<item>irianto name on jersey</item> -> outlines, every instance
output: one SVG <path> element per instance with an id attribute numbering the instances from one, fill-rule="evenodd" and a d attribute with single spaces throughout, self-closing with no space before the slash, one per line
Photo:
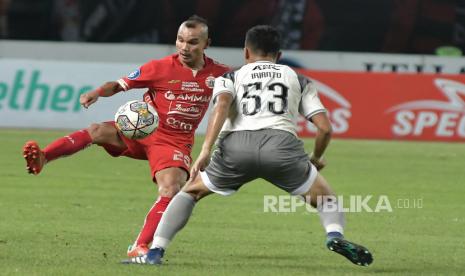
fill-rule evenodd
<path id="1" fill-rule="evenodd" d="M 282 74 L 279 72 L 260 72 L 256 73 L 252 73 L 251 76 L 252 79 L 267 78 L 281 78 Z"/>

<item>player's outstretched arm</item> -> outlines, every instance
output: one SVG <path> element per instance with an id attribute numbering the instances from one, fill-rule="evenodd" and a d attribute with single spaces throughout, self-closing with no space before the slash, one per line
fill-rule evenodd
<path id="1" fill-rule="evenodd" d="M 208 164 L 210 159 L 210 153 L 213 146 L 228 115 L 231 104 L 233 99 L 231 94 L 227 93 L 222 93 L 217 96 L 217 101 L 214 109 L 209 119 L 206 136 L 200 153 L 194 164 L 191 169 L 190 179 L 195 179 L 199 171 L 204 170 Z"/>
<path id="2" fill-rule="evenodd" d="M 107 82 L 101 86 L 89 92 L 85 93 L 80 96 L 80 103 L 84 108 L 88 108 L 91 105 L 97 101 L 100 96 L 104 97 L 108 97 L 113 95 L 121 91 L 123 91 L 123 89 L 119 84 L 118 82 L 113 81 L 111 82 Z"/>
<path id="3" fill-rule="evenodd" d="M 331 124 L 327 116 L 326 112 L 320 112 L 311 117 L 311 120 L 316 127 L 317 131 L 315 138 L 314 148 L 312 153 L 310 157 L 310 161 L 314 164 L 317 169 L 319 170 L 323 169 L 326 165 L 326 160 L 322 157 L 325 151 L 330 142 L 332 131 Z"/>

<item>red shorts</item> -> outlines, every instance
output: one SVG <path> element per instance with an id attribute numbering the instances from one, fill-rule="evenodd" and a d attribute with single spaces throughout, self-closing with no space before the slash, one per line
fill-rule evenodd
<path id="1" fill-rule="evenodd" d="M 184 169 L 189 175 L 189 168 L 192 160 L 190 155 L 191 153 L 191 145 L 186 143 L 185 141 L 177 141 L 172 137 L 168 137 L 161 135 L 156 132 L 143 139 L 138 140 L 130 139 L 126 137 L 118 132 L 121 138 L 128 148 L 123 149 L 110 145 L 103 145 L 104 149 L 111 155 L 115 157 L 121 156 L 125 156 L 136 159 L 148 160 L 150 166 L 153 179 L 155 179 L 156 172 L 167 168 L 176 167 Z M 106 122 L 109 123 L 115 124 L 112 122 Z"/>

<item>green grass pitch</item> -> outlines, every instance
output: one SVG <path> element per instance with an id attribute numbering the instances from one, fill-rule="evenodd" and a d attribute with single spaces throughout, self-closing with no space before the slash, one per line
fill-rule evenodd
<path id="1" fill-rule="evenodd" d="M 0 275 L 141 275 L 145 273 L 171 275 L 346 275 L 373 274 L 409 275 L 418 274 L 447 275 L 463 273 L 465 250 L 463 239 L 465 227 L 465 145 L 461 143 L 442 143 L 375 141 L 333 140 L 327 153 L 328 166 L 322 172 L 336 192 L 348 199 L 350 195 L 374 196 L 367 204 L 373 209 L 381 195 L 388 198 L 393 210 L 376 213 L 362 212 L 347 214 L 346 237 L 369 248 L 374 254 L 374 263 L 369 267 L 357 267 L 342 257 L 326 249 L 324 245 L 324 233 L 316 214 L 308 214 L 303 207 L 292 213 L 264 213 L 264 195 L 286 195 L 264 181 L 256 181 L 242 188 L 239 193 L 231 197 L 211 196 L 199 203 L 189 224 L 177 237 L 167 252 L 164 265 L 160 267 L 120 265 L 119 261 L 124 258 L 126 249 L 136 236 L 146 213 L 156 197 L 156 187 L 151 183 L 147 162 L 124 158 L 112 158 L 96 145 L 69 158 L 63 158 L 49 164 L 38 177 L 26 174 L 21 148 L 26 140 L 34 138 L 43 146 L 67 132 L 2 129 L 1 133 L 0 154 Z M 199 137 L 194 152 L 195 157 L 201 141 Z M 309 150 L 313 144 L 309 138 L 306 143 Z"/>

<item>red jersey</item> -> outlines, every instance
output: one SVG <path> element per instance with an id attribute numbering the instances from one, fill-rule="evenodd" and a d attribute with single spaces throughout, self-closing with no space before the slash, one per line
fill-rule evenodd
<path id="1" fill-rule="evenodd" d="M 166 138 L 193 144 L 194 133 L 205 114 L 212 96 L 212 92 L 215 78 L 222 75 L 230 69 L 226 66 L 204 56 L 205 63 L 204 67 L 196 72 L 189 68 L 183 66 L 178 59 L 178 54 L 174 54 L 158 60 L 152 60 L 143 65 L 137 70 L 133 72 L 128 76 L 118 80 L 118 82 L 125 91 L 135 88 L 148 88 L 148 92 L 151 98 L 151 102 L 157 111 L 159 116 L 159 126 L 155 133 L 146 138 L 152 139 L 160 135 Z"/>

